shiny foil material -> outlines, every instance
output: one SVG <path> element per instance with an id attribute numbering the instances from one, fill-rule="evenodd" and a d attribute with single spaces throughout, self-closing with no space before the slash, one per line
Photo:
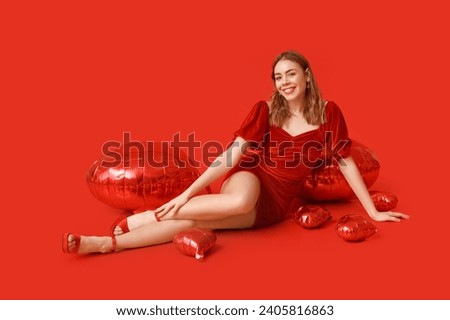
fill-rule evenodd
<path id="1" fill-rule="evenodd" d="M 307 229 L 316 228 L 321 226 L 328 221 L 332 217 L 329 211 L 319 206 L 315 205 L 306 205 L 299 208 L 294 214 L 294 219 L 298 224 Z"/>
<path id="2" fill-rule="evenodd" d="M 375 206 L 378 211 L 388 211 L 392 210 L 397 206 L 398 202 L 398 198 L 393 194 L 388 192 L 376 191 L 369 191 L 370 194 Z"/>
<path id="3" fill-rule="evenodd" d="M 377 232 L 377 228 L 369 221 L 363 217 L 358 215 L 345 215 L 339 219 L 337 223 L 335 228 L 337 233 L 342 239 L 353 242 L 365 240 L 373 235 Z"/>
<path id="4" fill-rule="evenodd" d="M 187 255 L 192 256 L 199 260 L 203 259 L 206 252 L 214 246 L 217 238 L 213 231 L 208 229 L 201 229 L 196 228 L 181 232 L 174 237 L 173 241 L 177 249 L 183 253 Z"/>
<path id="5" fill-rule="evenodd" d="M 114 158 L 110 155 L 103 155 L 91 165 L 87 173 L 86 179 L 89 189 L 95 198 L 112 207 L 139 212 L 148 209 L 155 209 L 181 193 L 193 183 L 199 176 L 198 170 L 190 164 L 186 155 L 182 150 L 176 151 L 172 148 L 155 143 L 152 147 L 147 146 L 143 151 L 136 148 L 122 148 L 116 151 L 122 158 L 112 166 Z"/>
<path id="6" fill-rule="evenodd" d="M 308 200 L 319 201 L 326 201 L 346 199 L 354 196 L 354 194 L 340 170 L 336 161 L 328 161 L 331 162 L 317 169 L 314 169 L 312 173 L 307 176 L 300 196 Z M 353 141 L 351 148 L 351 154 L 360 172 L 368 189 L 375 182 L 379 175 L 380 165 L 374 153 L 365 146 L 360 143 Z"/>

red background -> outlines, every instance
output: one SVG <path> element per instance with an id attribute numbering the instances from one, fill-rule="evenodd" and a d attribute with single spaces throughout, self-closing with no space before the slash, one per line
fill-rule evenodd
<path id="1" fill-rule="evenodd" d="M 448 186 L 446 117 L 443 111 L 449 107 L 446 95 L 449 49 L 444 45 L 449 31 L 448 12 L 441 1 L 392 2 L 306 1 L 237 2 L 181 1 L 162 3 L 98 1 L 56 2 L 24 2 L 1 3 L 2 55 L 1 69 L 2 141 L 2 193 L 0 298 L 7 299 L 449 299 L 448 227 L 450 220 L 447 210 Z M 168 140 L 178 131 L 182 137 L 194 132 L 199 141 L 215 140 L 226 144 L 255 101 L 268 98 L 273 90 L 270 75 L 271 63 L 277 54 L 286 49 L 296 49 L 308 57 L 325 98 L 336 101 L 345 114 L 351 136 L 376 151 L 382 166 L 380 177 L 374 187 L 397 194 L 400 200 L 397 210 L 410 214 L 413 219 L 400 223 L 376 223 L 379 233 L 363 243 L 346 243 L 335 235 L 333 222 L 316 231 L 304 230 L 291 221 L 261 230 L 219 232 L 216 246 L 203 263 L 182 255 L 170 244 L 107 255 L 75 256 L 64 255 L 61 250 L 61 234 L 68 231 L 85 234 L 105 234 L 120 212 L 104 205 L 93 198 L 85 184 L 85 174 L 106 140 L 120 140 L 124 131 L 129 131 L 136 140 Z M 356 202 L 326 204 L 334 216 L 334 222 L 345 213 L 364 213 Z"/>

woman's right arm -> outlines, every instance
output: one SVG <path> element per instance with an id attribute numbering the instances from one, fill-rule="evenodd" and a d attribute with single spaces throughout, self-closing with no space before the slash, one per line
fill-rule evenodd
<path id="1" fill-rule="evenodd" d="M 161 217 L 167 214 L 174 215 L 178 210 L 182 206 L 193 196 L 201 190 L 205 188 L 222 176 L 229 172 L 233 167 L 237 165 L 249 143 L 244 139 L 242 137 L 238 136 L 227 150 L 226 150 L 219 156 L 215 160 L 207 169 L 204 173 L 197 178 L 183 193 L 155 210 L 159 217 Z"/>

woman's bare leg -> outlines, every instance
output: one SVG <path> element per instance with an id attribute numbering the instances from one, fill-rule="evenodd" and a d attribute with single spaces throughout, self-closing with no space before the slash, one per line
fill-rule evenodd
<path id="1" fill-rule="evenodd" d="M 252 226 L 256 217 L 255 205 L 259 195 L 260 186 L 258 178 L 249 172 L 238 172 L 230 177 L 222 186 L 221 194 L 193 197 L 178 211 L 176 219 L 161 221 L 157 223 L 147 223 L 131 228 L 129 232 L 116 236 L 117 250 L 129 249 L 165 243 L 172 241 L 173 237 L 180 232 L 194 227 L 216 229 L 237 229 L 248 228 Z M 79 253 L 102 252 L 110 252 L 112 248 L 112 242 L 111 237 L 89 237 L 81 236 Z M 75 238 L 69 234 L 69 252 L 75 245 Z"/>
<path id="2" fill-rule="evenodd" d="M 250 212 L 245 214 L 227 217 L 220 220 L 210 221 L 175 220 L 162 221 L 156 224 L 152 223 L 145 225 L 122 235 L 116 237 L 117 241 L 117 249 L 126 249 L 142 247 L 171 242 L 176 234 L 182 231 L 192 228 L 227 229 L 239 229 L 248 228 L 253 225 L 255 218 L 255 212 L 254 209 Z"/>
<path id="3" fill-rule="evenodd" d="M 196 196 L 191 198 L 185 205 L 180 208 L 175 217 L 169 219 L 184 220 L 207 221 L 214 221 L 223 219 L 230 216 L 241 215 L 249 212 L 254 208 L 259 196 L 260 188 L 260 184 L 259 180 L 254 174 L 245 171 L 241 171 L 234 174 L 227 179 L 222 186 L 220 194 L 215 194 Z M 145 212 L 128 217 L 128 226 L 130 230 L 135 229 L 152 222 L 156 222 L 153 211 L 150 210 Z M 116 236 L 122 234 L 122 230 L 117 226 L 115 232 Z"/>
<path id="4" fill-rule="evenodd" d="M 158 223 L 150 223 L 116 237 L 117 244 L 116 251 L 148 246 L 171 242 L 174 236 L 180 232 L 194 227 L 216 229 L 239 229 L 248 228 L 252 226 L 254 222 L 256 213 L 253 208 L 251 211 L 245 214 L 231 216 L 218 220 L 203 221 L 183 220 L 172 220 L 162 221 Z M 103 253 L 111 252 L 112 246 L 112 242 L 111 237 L 92 237 L 82 236 L 80 246 L 78 253 L 104 252 Z M 69 252 L 75 245 L 75 237 L 69 234 Z"/>

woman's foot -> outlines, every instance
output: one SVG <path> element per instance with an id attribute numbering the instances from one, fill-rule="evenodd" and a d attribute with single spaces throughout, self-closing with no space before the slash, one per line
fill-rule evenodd
<path id="1" fill-rule="evenodd" d="M 100 237 L 94 236 L 83 236 L 67 233 L 63 237 L 63 252 L 68 253 L 80 254 L 97 253 L 105 253 L 112 252 L 116 251 L 116 240 L 114 235 L 113 237 L 107 236 Z"/>
<path id="2" fill-rule="evenodd" d="M 144 212 L 131 215 L 123 218 L 114 226 L 113 231 L 113 235 L 117 236 L 135 229 L 140 227 L 149 223 L 157 222 L 159 221 L 156 217 L 154 211 L 149 210 Z"/>

